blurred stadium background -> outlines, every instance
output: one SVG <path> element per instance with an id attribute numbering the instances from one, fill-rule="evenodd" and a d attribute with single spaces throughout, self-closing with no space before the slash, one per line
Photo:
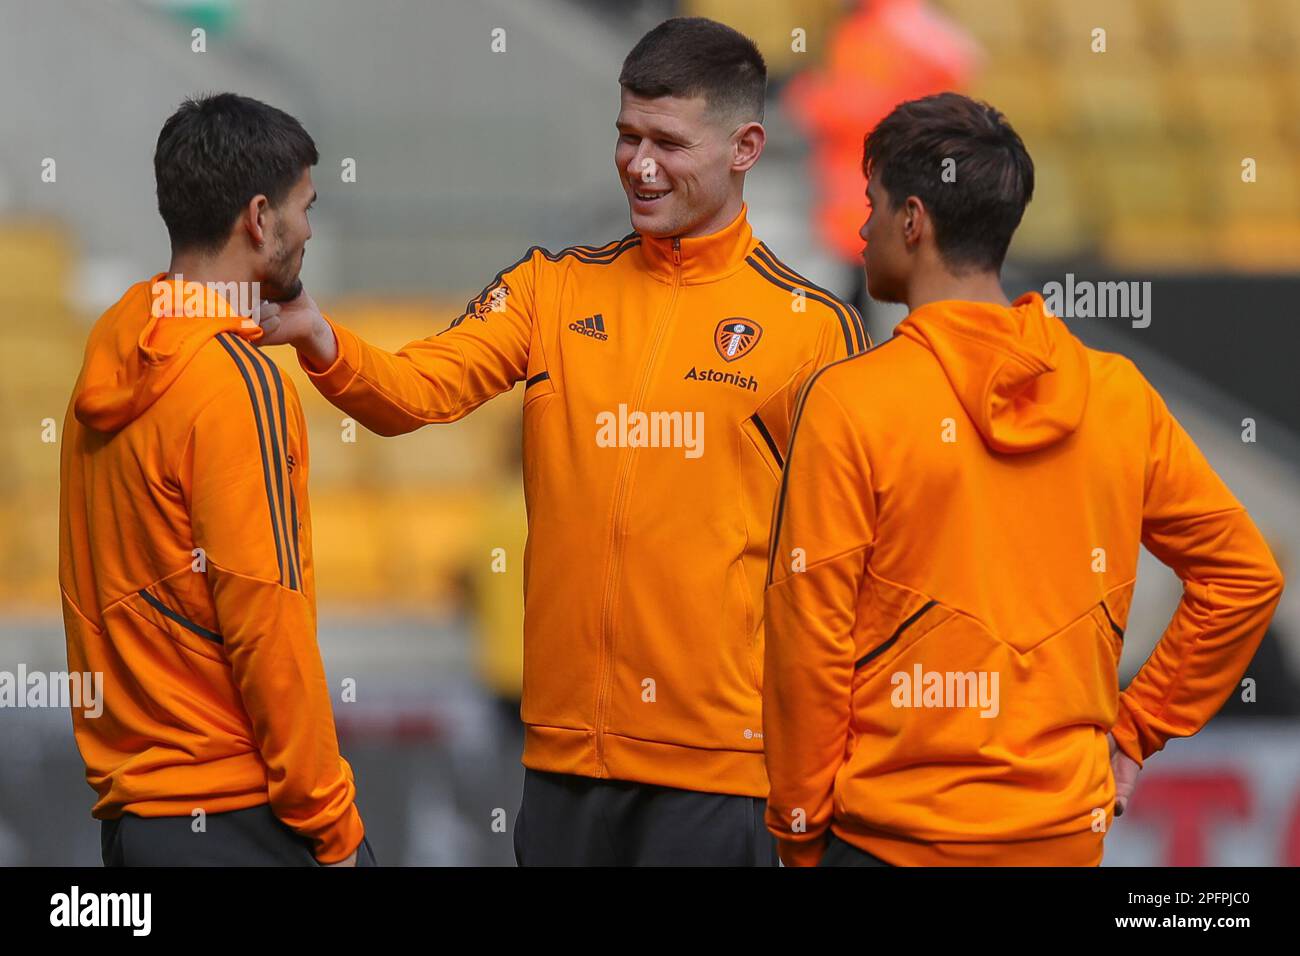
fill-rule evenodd
<path id="1" fill-rule="evenodd" d="M 864 208 L 858 171 L 862 132 L 898 101 L 952 87 L 990 100 L 1023 135 L 1037 164 L 1037 191 L 1007 265 L 1011 293 L 1075 277 L 1152 282 L 1152 324 L 1140 330 L 1121 318 L 1071 320 L 1086 342 L 1133 356 L 1264 530 L 1289 576 L 1300 553 L 1300 387 L 1292 367 L 1300 334 L 1300 0 L 800 0 L 646 0 L 619 4 L 577 0 L 118 0 L 0 1 L 0 414 L 0 670 L 61 670 L 66 664 L 56 579 L 58 444 L 41 441 L 45 418 L 61 423 L 89 324 L 130 284 L 167 266 L 167 242 L 153 199 L 152 150 L 161 124 L 186 94 L 229 89 L 265 100 L 300 117 L 322 150 L 305 283 L 331 315 L 388 348 L 442 329 L 482 285 L 530 246 L 606 241 L 628 231 L 626 207 L 612 165 L 620 61 L 644 30 L 673 14 L 711 15 L 754 36 L 770 63 L 769 146 L 746 192 L 756 231 L 795 267 L 844 296 L 863 294 L 852 256 Z M 518 475 L 518 396 L 504 396 L 461 423 L 397 439 L 340 441 L 340 415 L 303 381 L 290 352 L 270 353 L 297 382 L 309 417 L 322 650 L 332 683 L 356 678 L 358 702 L 335 705 L 343 749 L 357 770 L 361 807 L 381 861 L 390 864 L 512 864 L 511 835 L 491 830 L 496 807 L 515 818 L 522 779 L 517 712 L 523 507 Z M 1145 770 L 1131 811 L 1108 839 L 1107 864 L 1300 865 L 1300 587 L 1291 587 L 1252 669 L 1258 700 L 1230 702 L 1199 738 L 1174 742 Z M 0 864 L 98 864 L 98 830 L 65 710 L 0 709 Z M 1176 577 L 1145 555 L 1123 663 L 1125 680 L 1144 661 L 1180 595 Z M 901 317 L 896 309 L 864 307 L 878 342 Z M 495 547 L 506 549 L 508 575 L 489 572 Z M 506 52 L 490 52 L 493 29 L 505 29 Z M 1257 442 L 1242 442 L 1244 418 L 1256 421 Z M 356 160 L 356 182 L 342 182 L 341 163 Z M 192 51 L 194 28 L 206 30 L 206 52 Z M 1242 182 L 1244 159 L 1255 160 L 1256 182 Z M 55 159 L 55 181 L 42 180 L 45 159 Z"/>

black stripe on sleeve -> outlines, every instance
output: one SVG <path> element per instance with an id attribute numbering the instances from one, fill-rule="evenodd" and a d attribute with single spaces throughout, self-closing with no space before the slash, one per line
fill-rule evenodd
<path id="1" fill-rule="evenodd" d="M 287 420 L 283 381 L 280 369 L 276 363 L 257 348 L 252 346 L 240 339 L 238 344 L 245 350 L 266 365 L 274 382 L 279 411 L 281 444 L 283 449 L 285 481 L 289 492 L 290 524 L 286 525 L 286 538 L 292 561 L 292 568 L 296 570 L 297 589 L 301 590 L 302 577 L 298 517 L 296 506 L 296 498 L 291 475 L 287 468 L 289 453 L 289 446 L 287 436 Z M 283 497 L 281 503 L 283 515 Z"/>
<path id="2" fill-rule="evenodd" d="M 252 348 L 239 337 L 234 335 L 233 340 L 238 348 L 245 352 L 247 359 L 252 365 L 260 384 L 265 410 L 267 417 L 271 448 L 271 464 L 274 471 L 279 520 L 285 546 L 290 590 L 298 590 L 298 578 L 291 547 L 288 522 L 285 508 L 284 478 L 285 464 L 280 441 L 275 424 L 274 408 L 266 374 L 261 363 L 251 354 Z"/>
<path id="3" fill-rule="evenodd" d="M 837 311 L 843 314 L 847 314 L 848 320 L 853 327 L 857 348 L 848 350 L 849 355 L 866 350 L 869 342 L 861 316 L 853 306 L 844 302 L 826 289 L 813 283 L 777 258 L 765 244 L 760 242 L 754 252 L 772 271 L 806 289 L 811 289 L 826 297 Z"/>
<path id="4" fill-rule="evenodd" d="M 593 251 L 590 247 L 576 246 L 566 248 L 557 253 L 551 253 L 541 246 L 532 246 L 517 260 L 499 271 L 496 275 L 482 290 L 478 296 L 468 302 L 463 314 L 454 320 L 444 332 L 457 327 L 470 315 L 487 302 L 490 294 L 498 285 L 505 273 L 519 266 L 539 250 L 548 261 L 557 262 L 566 257 L 571 257 L 583 263 L 603 265 L 612 263 L 624 253 L 640 244 L 641 240 L 638 233 L 634 232 L 607 246 Z"/>
<path id="5" fill-rule="evenodd" d="M 550 377 L 548 371 L 542 371 L 527 379 L 526 384 L 526 389 L 534 385 L 546 380 Z"/>
<path id="6" fill-rule="evenodd" d="M 252 379 L 236 348 L 227 341 L 228 337 L 235 337 L 226 332 L 216 335 L 217 340 L 232 358 L 245 382 L 249 395 L 259 440 L 267 500 L 281 583 L 283 586 L 285 578 L 285 563 L 280 533 L 280 527 L 276 518 L 276 509 L 270 476 L 270 467 L 265 433 L 263 427 L 260 406 Z M 268 421 L 268 429 L 274 426 Z"/>
<path id="7" fill-rule="evenodd" d="M 851 314 L 854 318 L 857 325 L 860 330 L 865 341 L 865 350 L 869 350 L 875 346 L 865 326 L 865 322 L 861 314 L 852 304 L 846 303 Z"/>
<path id="8" fill-rule="evenodd" d="M 796 286 L 779 278 L 752 255 L 745 260 L 758 274 L 771 283 L 787 291 L 802 291 L 806 297 L 830 306 L 839 320 L 844 338 L 847 357 L 857 353 L 854 344 L 850 321 L 846 311 L 833 300 L 814 291 L 807 285 Z"/>

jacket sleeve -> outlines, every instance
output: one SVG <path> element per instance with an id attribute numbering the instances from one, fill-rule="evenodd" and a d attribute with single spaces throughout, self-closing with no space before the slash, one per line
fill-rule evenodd
<path id="1" fill-rule="evenodd" d="M 260 367 L 269 384 L 264 392 L 255 363 L 269 361 L 247 346 L 235 356 L 241 374 L 198 415 L 189 445 L 190 475 L 189 503 L 195 544 L 205 551 L 208 583 L 232 676 L 250 721 L 255 744 L 267 769 L 269 803 L 277 818 L 311 842 L 318 862 L 336 862 L 345 858 L 360 844 L 365 831 L 357 808 L 352 770 L 340 755 L 327 682 L 316 638 L 316 617 L 309 556 L 301 551 L 311 537 L 298 534 L 297 520 L 307 520 L 305 453 L 291 463 L 284 409 L 296 424 L 303 452 L 306 438 L 296 393 L 273 376 L 269 363 Z M 286 387 L 285 404 L 277 402 L 276 386 Z"/>
<path id="2" fill-rule="evenodd" d="M 1152 387 L 1145 382 L 1150 410 L 1150 448 L 1147 461 L 1142 541 L 1150 552 L 1177 573 L 1184 586 L 1182 599 L 1154 651 L 1121 696 L 1119 715 L 1112 732 L 1118 746 L 1139 765 L 1172 738 L 1193 735 L 1211 719 L 1240 681 L 1263 637 L 1283 589 L 1283 577 L 1260 532 Z"/>
<path id="3" fill-rule="evenodd" d="M 426 424 L 456 421 L 496 395 L 508 390 L 526 376 L 535 303 L 537 269 L 545 254 L 535 249 L 528 257 L 502 273 L 441 333 L 410 343 L 394 354 L 370 345 L 349 330 L 331 321 L 338 345 L 338 357 L 329 368 L 318 372 L 302 361 L 303 370 L 325 398 L 372 431 L 387 436 L 408 433 Z"/>
<path id="4" fill-rule="evenodd" d="M 766 815 L 767 828 L 777 837 L 780 856 L 787 865 L 815 865 L 823 853 L 831 818 L 835 778 L 845 758 L 851 708 L 851 686 L 854 664 L 853 631 L 860 590 L 874 537 L 875 512 L 868 459 L 843 409 L 817 376 L 809 384 L 797 417 L 773 523 L 769 578 L 765 594 L 765 660 L 763 694 L 764 743 L 770 786 Z"/>

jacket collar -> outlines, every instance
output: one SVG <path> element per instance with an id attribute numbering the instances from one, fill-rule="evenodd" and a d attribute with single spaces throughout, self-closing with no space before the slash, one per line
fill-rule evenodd
<path id="1" fill-rule="evenodd" d="M 676 239 L 651 237 L 642 233 L 640 246 L 647 270 L 656 278 L 670 283 L 679 269 L 682 284 L 699 284 L 719 280 L 741 268 L 754 245 L 752 231 L 747 220 L 747 205 L 742 204 L 741 210 L 731 223 L 718 232 L 705 236 Z"/>

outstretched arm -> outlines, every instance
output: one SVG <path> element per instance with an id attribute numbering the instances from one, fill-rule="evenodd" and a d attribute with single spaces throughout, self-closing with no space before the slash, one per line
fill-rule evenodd
<path id="1" fill-rule="evenodd" d="M 526 376 L 533 323 L 535 266 L 540 253 L 535 253 L 504 272 L 467 305 L 466 311 L 441 333 L 409 343 L 394 354 L 366 343 L 359 336 L 323 315 L 305 290 L 294 301 L 262 310 L 263 345 L 291 343 L 299 353 L 300 363 L 315 386 L 329 401 L 368 428 L 381 435 L 405 434 L 429 423 L 456 421 L 499 393 L 507 391 Z"/>

